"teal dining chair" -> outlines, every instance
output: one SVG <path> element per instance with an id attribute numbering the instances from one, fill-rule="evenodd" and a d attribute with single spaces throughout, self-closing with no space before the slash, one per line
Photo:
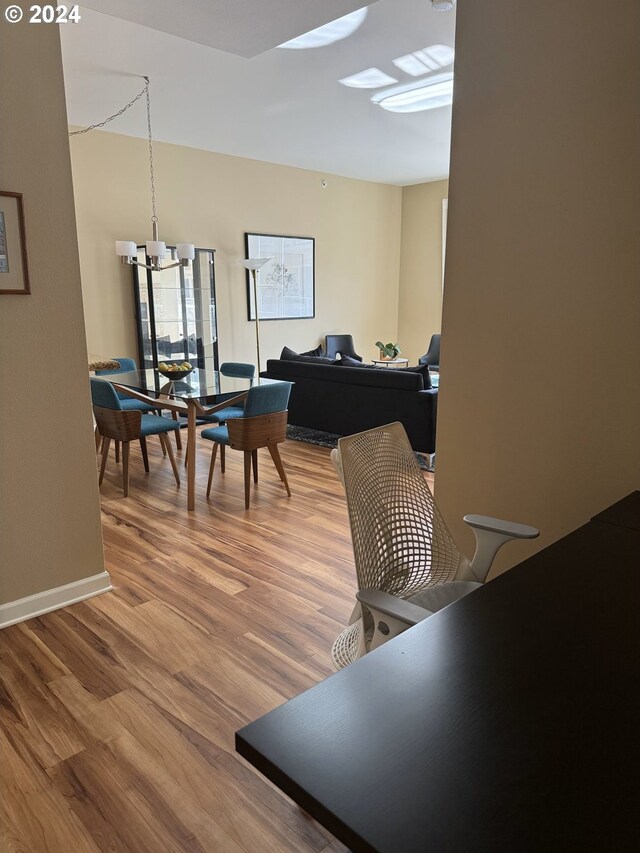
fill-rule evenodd
<path id="1" fill-rule="evenodd" d="M 224 423 L 228 420 L 244 416 L 244 400 L 235 405 L 227 407 L 212 414 L 199 416 L 197 421 L 198 425 L 209 423 L 214 424 Z M 225 362 L 220 365 L 219 371 L 223 376 L 253 379 L 255 374 L 255 365 L 247 363 Z M 187 466 L 188 462 L 188 452 L 185 451 L 185 458 L 184 465 Z M 237 395 L 237 392 L 228 394 L 228 399 Z"/>
<path id="2" fill-rule="evenodd" d="M 158 407 L 154 407 L 142 401 L 127 396 L 124 392 L 116 391 L 118 397 L 122 404 L 122 409 L 126 411 L 133 410 L 138 410 L 145 413 L 160 411 Z M 95 376 L 103 376 L 114 375 L 137 371 L 137 365 L 134 359 L 126 357 L 114 357 L 114 360 L 120 364 L 120 368 L 95 371 Z"/>
<path id="3" fill-rule="evenodd" d="M 117 391 L 116 393 L 121 401 L 123 410 L 128 411 L 132 410 L 161 415 L 162 411 L 161 406 L 155 407 L 142 401 L 128 396 L 123 392 Z M 120 368 L 95 371 L 95 376 L 106 376 L 137 371 L 137 365 L 134 359 L 127 357 L 113 357 L 113 359 L 119 363 Z M 175 432 L 177 449 L 181 449 L 181 444 L 179 432 Z M 116 461 L 119 461 L 119 442 L 116 442 Z M 163 444 L 163 455 L 167 455 Z"/>
<path id="4" fill-rule="evenodd" d="M 253 379 L 255 375 L 255 365 L 247 363 L 226 362 L 220 365 L 219 371 L 223 376 Z M 239 404 L 220 410 L 208 416 L 202 416 L 202 422 L 223 423 L 230 419 L 244 416 L 245 407 L 244 401 Z"/>
<path id="5" fill-rule="evenodd" d="M 91 378 L 91 393 L 94 415 L 99 433 L 103 437 L 102 458 L 100 470 L 99 485 L 103 481 L 111 439 L 122 444 L 123 489 L 124 497 L 128 497 L 129 471 L 129 448 L 131 440 L 138 440 L 141 447 L 145 471 L 149 472 L 148 455 L 146 441 L 148 437 L 157 435 L 170 461 L 177 486 L 181 485 L 175 458 L 167 434 L 179 428 L 178 423 L 171 419 L 137 410 L 125 410 L 122 405 L 122 401 L 111 383 L 103 379 Z"/>
<path id="6" fill-rule="evenodd" d="M 218 448 L 220 448 L 221 472 L 225 472 L 225 448 L 228 446 L 244 453 L 244 485 L 245 509 L 249 509 L 250 501 L 250 485 L 252 468 L 254 482 L 258 483 L 258 459 L 257 450 L 266 446 L 268 450 L 289 497 L 291 492 L 277 445 L 285 440 L 288 414 L 287 408 L 292 385 L 290 382 L 279 382 L 266 385 L 258 385 L 249 389 L 242 415 L 229 419 L 226 424 L 208 428 L 201 432 L 202 437 L 213 442 L 208 482 L 206 496 L 210 496 L 212 482 Z"/>

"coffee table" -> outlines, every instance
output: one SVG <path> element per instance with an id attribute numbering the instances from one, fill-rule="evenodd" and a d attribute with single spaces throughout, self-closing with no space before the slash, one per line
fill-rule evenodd
<path id="1" fill-rule="evenodd" d="M 377 366 L 393 367 L 406 366 L 408 365 L 409 361 L 407 358 L 400 358 L 398 357 L 394 359 L 372 359 L 373 364 Z"/>

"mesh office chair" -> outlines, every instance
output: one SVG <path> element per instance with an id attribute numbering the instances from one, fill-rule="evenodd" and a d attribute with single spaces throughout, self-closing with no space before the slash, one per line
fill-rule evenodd
<path id="1" fill-rule="evenodd" d="M 468 515 L 463 519 L 474 529 L 477 545 L 474 558 L 470 561 L 459 552 L 433 499 L 402 424 L 394 423 L 340 439 L 331 459 L 345 487 L 358 584 L 357 603 L 348 625 L 335 641 L 332 651 L 334 666 L 340 668 L 483 584 L 498 548 L 511 539 L 530 539 L 539 535 L 537 528 L 482 516 Z"/>

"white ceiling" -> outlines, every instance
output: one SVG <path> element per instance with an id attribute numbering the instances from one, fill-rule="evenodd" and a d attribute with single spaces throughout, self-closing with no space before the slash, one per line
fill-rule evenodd
<path id="1" fill-rule="evenodd" d="M 101 121 L 127 103 L 143 87 L 142 74 L 150 76 L 154 139 L 192 147 L 362 179 L 404 185 L 439 179 L 448 174 L 451 107 L 410 114 L 389 113 L 369 100 L 375 90 L 347 88 L 337 80 L 374 66 L 402 82 L 416 80 L 395 67 L 391 60 L 433 44 L 454 45 L 455 14 L 433 12 L 429 0 L 379 0 L 369 6 L 366 20 L 354 34 L 329 46 L 305 50 L 288 50 L 270 47 L 318 25 L 318 8 L 342 15 L 362 5 L 345 0 L 142 0 L 90 0 L 89 5 L 112 11 L 109 16 L 81 6 L 82 22 L 61 27 L 69 123 L 84 126 Z M 111 131 L 139 137 L 147 136 L 143 101 L 107 127 Z M 163 5 L 181 9 L 184 19 L 159 14 Z M 135 16 L 137 20 L 153 21 L 154 29 L 114 15 Z M 163 27 L 181 34 L 177 36 L 157 29 L 160 18 Z M 250 59 L 237 54 L 264 49 Z M 224 45 L 224 51 L 207 45 Z"/>
<path id="2" fill-rule="evenodd" d="M 207 46 L 248 58 L 275 47 L 285 41 L 340 17 L 363 6 L 362 0 L 273 0 L 177 0 L 96 0 L 88 0 L 83 7 L 139 24 Z M 264 13 L 268 2 L 268 14 Z"/>

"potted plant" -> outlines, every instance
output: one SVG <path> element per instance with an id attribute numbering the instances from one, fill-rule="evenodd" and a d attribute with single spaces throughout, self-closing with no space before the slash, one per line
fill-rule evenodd
<path id="1" fill-rule="evenodd" d="M 375 345 L 380 349 L 380 358 L 392 360 L 398 357 L 401 351 L 397 343 L 390 343 L 384 344 L 380 341 L 377 341 Z"/>

